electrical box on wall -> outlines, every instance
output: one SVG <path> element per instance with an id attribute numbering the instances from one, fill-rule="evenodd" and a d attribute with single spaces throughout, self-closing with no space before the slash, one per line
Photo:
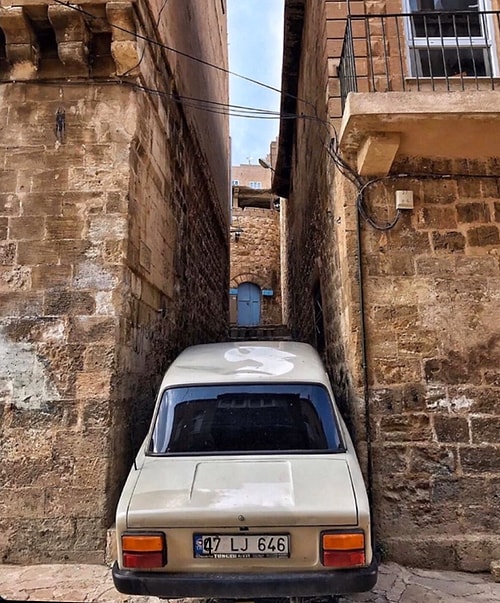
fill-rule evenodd
<path id="1" fill-rule="evenodd" d="M 414 209 L 413 195 L 413 191 L 409 190 L 396 190 L 396 209 Z"/>

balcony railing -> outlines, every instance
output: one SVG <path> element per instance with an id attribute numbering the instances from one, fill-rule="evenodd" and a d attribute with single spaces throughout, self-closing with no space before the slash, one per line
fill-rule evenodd
<path id="1" fill-rule="evenodd" d="M 349 92 L 429 91 L 492 90 L 500 87 L 498 56 L 496 49 L 500 28 L 500 11 L 421 11 L 402 14 L 354 15 L 348 17 L 338 71 L 342 109 Z"/>

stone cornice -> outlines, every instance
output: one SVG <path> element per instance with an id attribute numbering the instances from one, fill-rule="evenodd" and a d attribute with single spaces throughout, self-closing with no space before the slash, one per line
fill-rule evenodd
<path id="1" fill-rule="evenodd" d="M 77 4 L 67 5 L 57 2 L 26 0 L 0 0 L 0 28 L 3 32 L 4 50 L 0 49 L 0 75 L 3 80 L 30 79 L 38 80 L 57 77 L 79 77 L 120 75 L 137 76 L 139 60 L 136 38 L 136 18 L 133 2 L 95 2 L 89 3 L 84 0 Z"/>

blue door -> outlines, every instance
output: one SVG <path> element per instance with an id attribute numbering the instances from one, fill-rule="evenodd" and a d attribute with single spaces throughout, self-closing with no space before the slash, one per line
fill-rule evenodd
<path id="1" fill-rule="evenodd" d="M 246 282 L 238 285 L 237 322 L 238 326 L 255 326 L 259 325 L 260 319 L 260 306 L 261 294 L 260 287 L 252 283 Z"/>

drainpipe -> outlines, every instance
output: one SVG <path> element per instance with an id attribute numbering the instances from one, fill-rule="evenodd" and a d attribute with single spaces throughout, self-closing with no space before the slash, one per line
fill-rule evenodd
<path id="1" fill-rule="evenodd" d="M 358 280 L 360 312 L 360 325 L 361 347 L 362 367 L 363 389 L 364 408 L 365 418 L 365 426 L 367 453 L 367 487 L 370 509 L 373 509 L 373 478 L 372 461 L 371 438 L 371 430 L 369 398 L 368 368 L 367 359 L 366 331 L 365 316 L 364 291 L 364 286 L 362 262 L 362 233 L 359 209 L 357 208 L 356 215 L 357 225 L 357 256 Z M 355 202 L 358 203 L 358 197 Z"/>

